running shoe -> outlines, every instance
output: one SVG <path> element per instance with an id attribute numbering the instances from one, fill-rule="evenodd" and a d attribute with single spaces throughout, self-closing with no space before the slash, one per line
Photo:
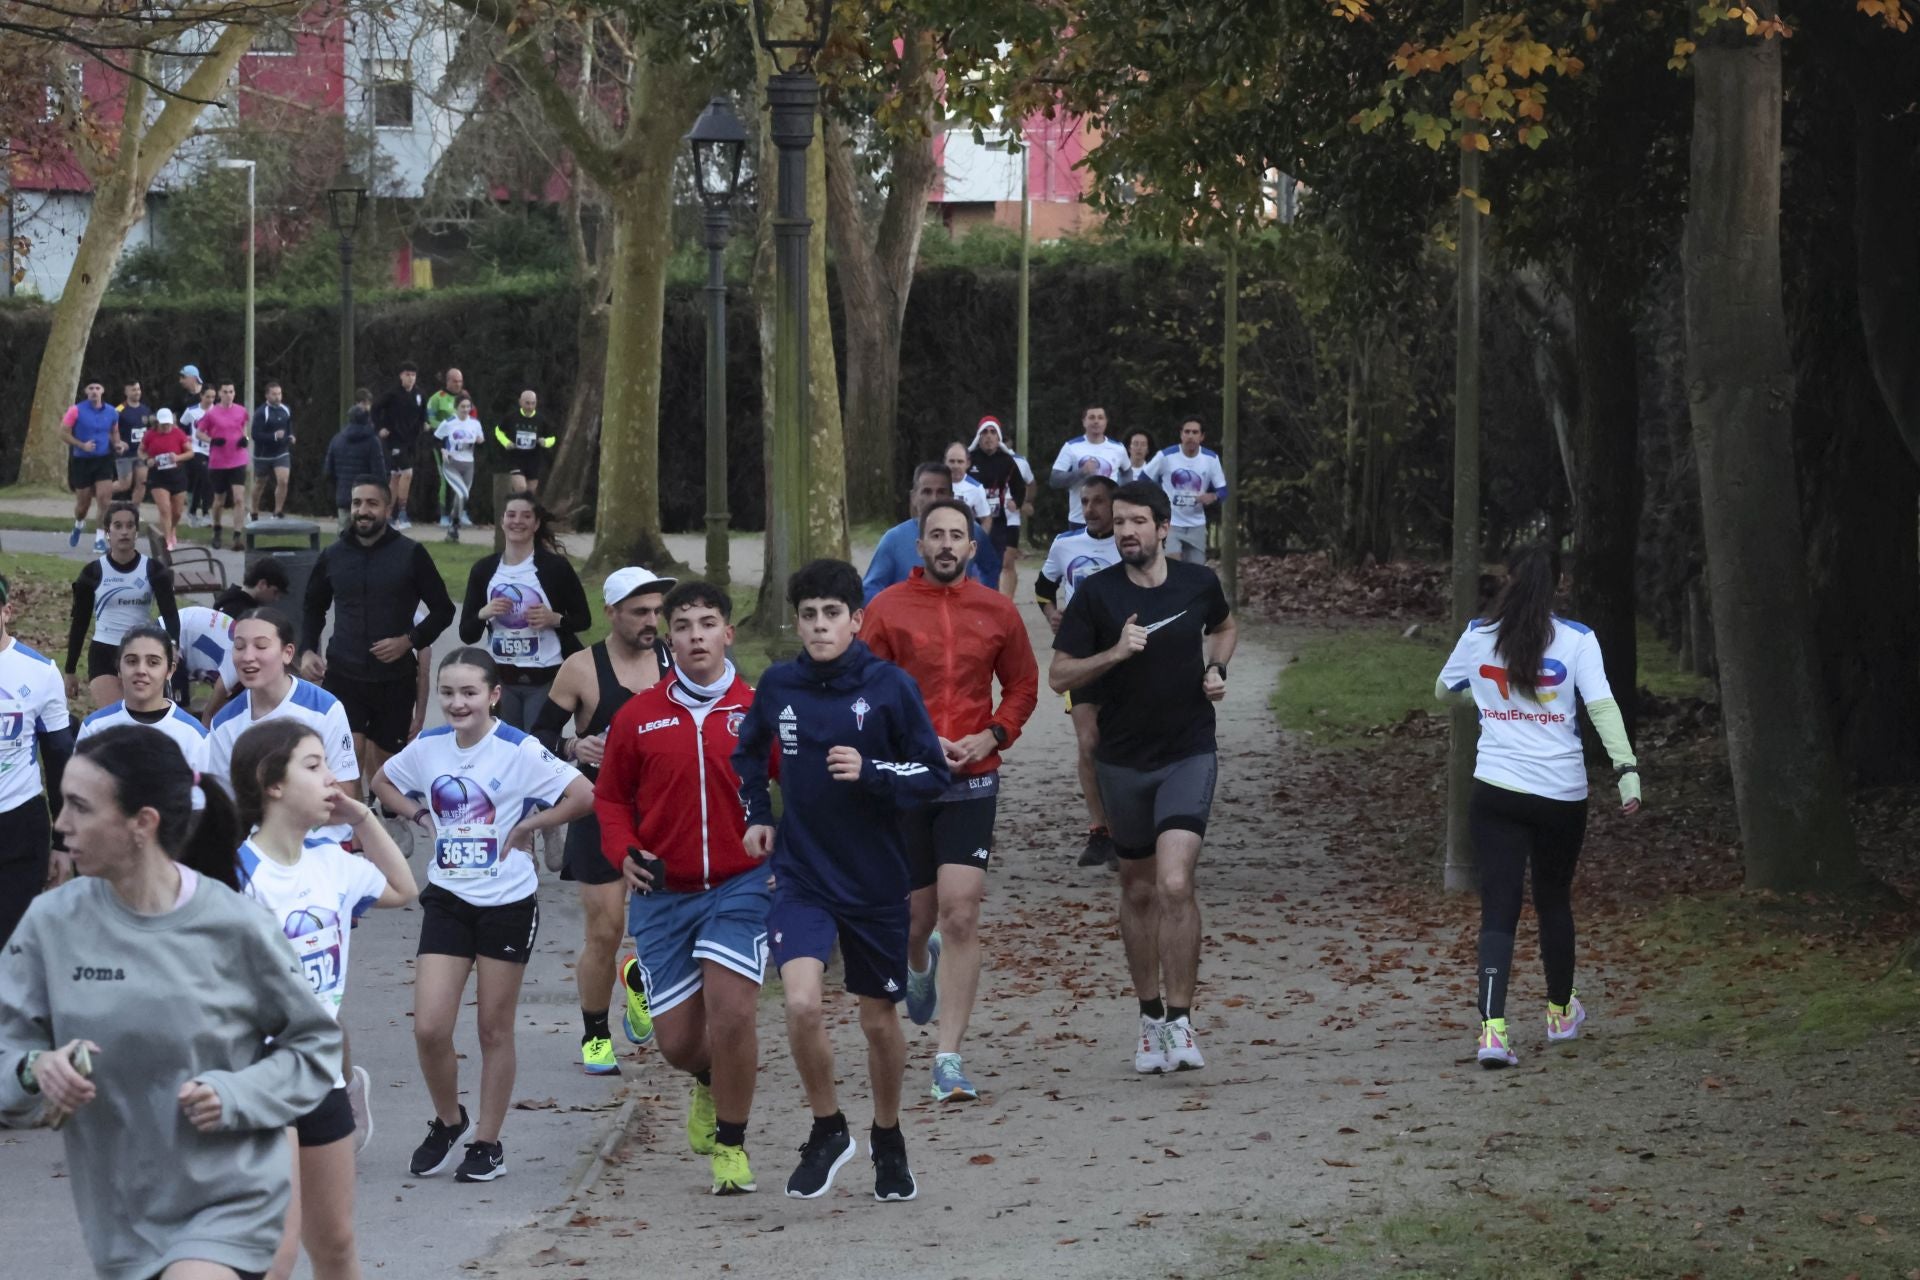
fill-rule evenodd
<path id="1" fill-rule="evenodd" d="M 1197 1046 L 1196 1038 L 1188 1018 L 1183 1016 L 1163 1023 L 1163 1043 L 1165 1056 L 1171 1070 L 1176 1071 L 1198 1070 L 1204 1067 L 1204 1060 Z"/>
<path id="2" fill-rule="evenodd" d="M 489 1182 L 503 1176 L 506 1171 L 503 1148 L 500 1142 L 475 1141 L 466 1145 L 466 1154 L 455 1175 L 455 1180 L 462 1183 Z"/>
<path id="3" fill-rule="evenodd" d="M 1495 1069 L 1518 1065 L 1518 1059 L 1509 1046 L 1505 1019 L 1484 1020 L 1477 1048 L 1477 1059 L 1484 1069 Z"/>
<path id="4" fill-rule="evenodd" d="M 627 1037 L 634 1045 L 646 1045 L 654 1039 L 653 1023 L 644 992 L 640 985 L 637 956 L 630 956 L 621 965 L 621 976 L 626 995 L 623 1025 Z"/>
<path id="5" fill-rule="evenodd" d="M 583 1036 L 581 1043 L 581 1055 L 584 1073 L 599 1076 L 620 1074 L 613 1043 L 610 1038 L 589 1034 Z"/>
<path id="6" fill-rule="evenodd" d="M 463 528 L 473 528 L 473 522 L 469 514 L 463 510 L 460 517 L 460 526 Z"/>
<path id="7" fill-rule="evenodd" d="M 71 549 L 77 547 L 83 531 L 83 525 L 80 523 L 75 523 L 69 534 L 68 544 Z"/>
<path id="8" fill-rule="evenodd" d="M 404 512 L 400 512 L 393 520 L 393 527 L 400 530 L 406 530 L 411 528 L 411 522 L 408 516 Z"/>
<path id="9" fill-rule="evenodd" d="M 459 531 L 457 527 L 448 526 L 444 541 L 450 543 L 460 543 Z"/>
<path id="10" fill-rule="evenodd" d="M 917 1197 L 917 1185 L 909 1167 L 903 1140 L 896 1136 L 893 1142 L 874 1145 L 871 1153 L 875 1171 L 874 1198 L 878 1201 L 911 1201 Z"/>
<path id="11" fill-rule="evenodd" d="M 715 1144 L 712 1149 L 710 1160 L 712 1176 L 712 1195 L 736 1195 L 754 1192 L 758 1189 L 743 1146 Z"/>
<path id="12" fill-rule="evenodd" d="M 93 543 L 93 551 L 97 554 L 104 554 L 107 548 L 107 544 L 104 532 L 97 529 Z"/>
<path id="13" fill-rule="evenodd" d="M 846 1129 L 829 1135 L 813 1135 L 800 1150 L 801 1161 L 787 1181 L 786 1192 L 789 1197 L 810 1199 L 822 1196 L 830 1189 L 838 1172 L 856 1153 L 857 1145 Z"/>
<path id="14" fill-rule="evenodd" d="M 717 1118 L 710 1088 L 696 1079 L 690 1092 L 686 1131 L 691 1151 L 699 1155 L 713 1155 L 718 1149 L 716 1138 Z"/>
<path id="15" fill-rule="evenodd" d="M 439 519 L 440 526 L 444 528 L 452 526 L 451 516 L 447 514 L 443 514 Z"/>
<path id="16" fill-rule="evenodd" d="M 1572 1040 L 1578 1036 L 1580 1028 L 1586 1019 L 1586 1013 L 1575 991 L 1571 994 L 1568 1006 L 1560 1007 L 1549 1003 L 1547 1017 L 1547 1039 L 1551 1042 Z"/>
<path id="17" fill-rule="evenodd" d="M 466 1108 L 461 1106 L 458 1126 L 445 1125 L 435 1117 L 430 1121 L 426 1138 L 416 1149 L 411 1159 L 410 1170 L 413 1175 L 424 1177 L 437 1175 L 445 1170 L 452 1161 L 456 1144 L 472 1127 Z"/>
<path id="18" fill-rule="evenodd" d="M 240 530 L 236 529 L 232 533 L 230 549 L 236 552 L 244 551 L 243 536 Z"/>
<path id="19" fill-rule="evenodd" d="M 905 1002 L 909 1018 L 916 1025 L 926 1025 L 938 1015 L 939 997 L 936 979 L 942 945 L 940 935 L 936 930 L 930 937 L 928 943 L 928 967 L 924 973 L 916 973 L 909 967 L 907 991 Z"/>
<path id="20" fill-rule="evenodd" d="M 978 1099 L 978 1091 L 962 1069 L 962 1059 L 958 1053 L 937 1053 L 932 1071 L 931 1098 L 937 1102 L 962 1101 L 974 1101 Z"/>
<path id="21" fill-rule="evenodd" d="M 565 863 L 566 837 L 566 828 L 547 828 L 537 833 L 541 844 L 543 860 L 548 871 L 557 875 L 562 871 Z"/>
<path id="22" fill-rule="evenodd" d="M 1167 1053 L 1166 1025 L 1163 1021 L 1142 1015 L 1140 1021 L 1140 1038 L 1134 1057 L 1134 1069 L 1140 1074 L 1159 1074 L 1172 1070 L 1173 1065 Z"/>
<path id="23" fill-rule="evenodd" d="M 373 1125 L 367 1093 L 370 1083 L 370 1076 L 364 1067 L 356 1064 L 352 1068 L 346 1084 L 347 1097 L 354 1123 L 355 1150 L 357 1156 L 369 1143 L 373 1130 Z"/>
<path id="24" fill-rule="evenodd" d="M 1089 829 L 1085 847 L 1076 864 L 1082 868 L 1102 865 L 1111 865 L 1117 863 L 1117 850 L 1106 827 L 1093 827 Z"/>

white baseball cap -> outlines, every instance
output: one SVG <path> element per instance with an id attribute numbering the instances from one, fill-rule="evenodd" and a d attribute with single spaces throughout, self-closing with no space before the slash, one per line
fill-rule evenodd
<path id="1" fill-rule="evenodd" d="M 153 416 L 155 424 L 173 424 L 175 420 L 172 411 L 164 407 L 156 409 Z"/>
<path id="2" fill-rule="evenodd" d="M 606 578 L 603 589 L 604 603 L 610 608 L 637 594 L 670 591 L 679 581 L 674 578 L 656 576 L 648 568 L 637 566 L 627 566 L 616 570 Z"/>

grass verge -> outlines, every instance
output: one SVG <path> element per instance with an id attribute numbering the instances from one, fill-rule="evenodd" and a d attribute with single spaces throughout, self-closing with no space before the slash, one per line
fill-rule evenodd
<path id="1" fill-rule="evenodd" d="M 1432 696 L 1433 683 L 1446 657 L 1448 647 L 1438 634 L 1424 631 L 1409 639 L 1393 628 L 1364 628 L 1320 636 L 1303 643 L 1294 662 L 1285 669 L 1270 702 L 1282 728 L 1311 735 L 1321 745 L 1336 747 L 1356 746 L 1368 740 L 1369 731 L 1404 720 L 1412 712 L 1442 709 Z"/>

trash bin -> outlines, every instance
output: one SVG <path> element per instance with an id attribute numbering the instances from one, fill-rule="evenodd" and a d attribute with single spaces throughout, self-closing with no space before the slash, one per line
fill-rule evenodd
<path id="1" fill-rule="evenodd" d="M 245 531 L 246 563 L 250 566 L 259 555 L 270 556 L 280 562 L 288 575 L 289 589 L 287 596 L 274 606 L 290 615 L 298 637 L 302 626 L 306 587 L 320 552 L 321 526 L 311 521 L 288 519 L 262 519 L 250 522 Z M 261 545 L 265 538 L 287 543 L 302 540 L 304 545 Z"/>

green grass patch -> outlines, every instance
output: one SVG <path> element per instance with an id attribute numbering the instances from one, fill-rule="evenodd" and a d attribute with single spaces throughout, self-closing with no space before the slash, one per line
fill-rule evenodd
<path id="1" fill-rule="evenodd" d="M 1282 728 L 1311 734 L 1321 745 L 1340 747 L 1363 743 L 1368 730 L 1404 720 L 1411 711 L 1442 709 L 1433 696 L 1433 684 L 1449 650 L 1439 635 L 1425 631 L 1409 640 L 1392 628 L 1368 628 L 1316 637 L 1302 644 L 1294 662 L 1284 670 L 1270 702 Z"/>
<path id="2" fill-rule="evenodd" d="M 1638 685 L 1659 697 L 1673 700 L 1716 699 L 1717 691 L 1714 682 L 1704 677 L 1682 670 L 1678 653 L 1659 636 L 1650 623 L 1643 619 L 1638 624 L 1637 645 Z"/>

